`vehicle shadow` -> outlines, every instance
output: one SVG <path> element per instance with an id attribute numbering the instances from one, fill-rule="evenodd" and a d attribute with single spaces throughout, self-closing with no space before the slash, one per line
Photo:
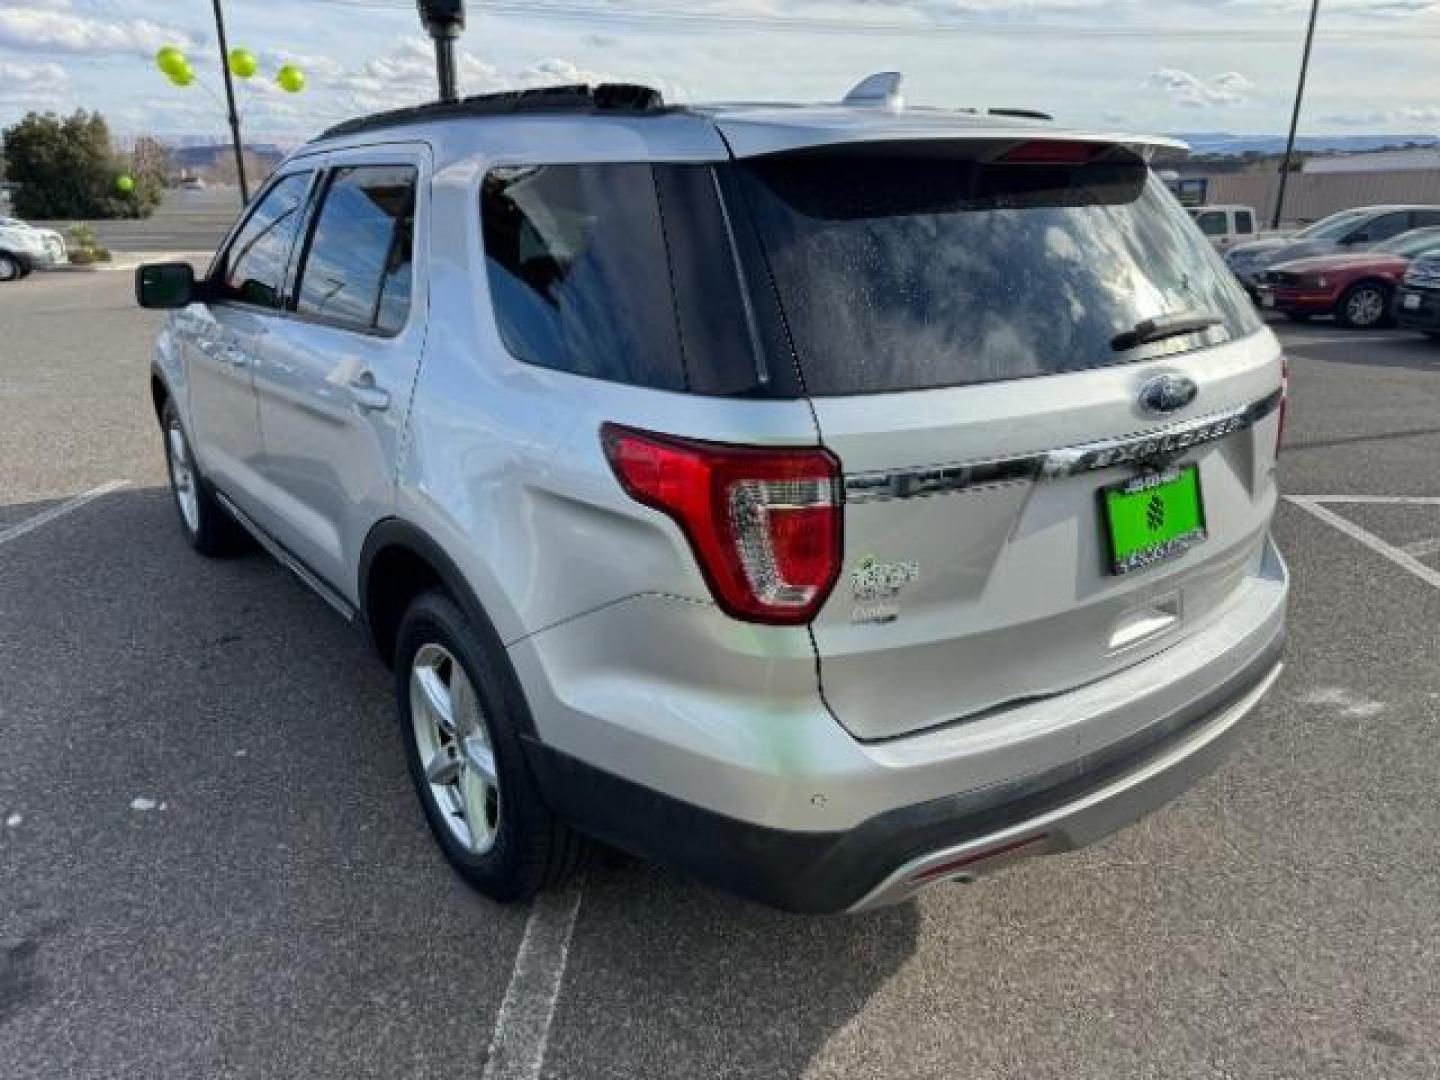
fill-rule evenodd
<path id="1" fill-rule="evenodd" d="M 2 837 L 16 887 L 0 911 L 0 948 L 24 959 L 0 1008 L 19 1074 L 452 1076 L 457 1052 L 481 1060 L 510 978 L 529 910 L 490 904 L 462 884 L 428 837 L 404 764 L 388 673 L 355 631 L 288 574 L 260 553 L 215 561 L 197 557 L 182 538 L 167 490 L 121 490 L 16 538 L 0 554 L 0 812 L 22 814 L 23 824 Z M 914 952 L 919 915 L 913 904 L 861 917 L 805 918 L 772 912 L 616 855 L 590 872 L 550 1046 L 546 1075 L 795 1075 Z M 3 521 L 19 523 L 49 504 L 4 506 Z"/>
<path id="2" fill-rule="evenodd" d="M 550 1039 L 545 1070 L 546 1077 L 799 1077 L 828 1044 L 861 1014 L 873 997 L 915 955 L 921 914 L 914 902 L 861 915 L 797 916 L 765 908 L 688 881 L 669 871 L 619 856 L 589 875 L 562 996 Z"/>

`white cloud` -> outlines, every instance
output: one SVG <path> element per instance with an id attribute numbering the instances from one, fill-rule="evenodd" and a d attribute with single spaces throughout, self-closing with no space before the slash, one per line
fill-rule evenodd
<path id="1" fill-rule="evenodd" d="M 390 54 L 368 60 L 356 68 L 329 79 L 327 85 L 339 91 L 343 102 L 356 112 L 379 111 L 434 99 L 436 90 L 433 46 L 422 37 L 405 38 Z M 466 95 L 563 83 L 594 83 L 608 81 L 611 77 L 601 72 L 584 69 L 565 59 L 548 59 L 508 73 L 462 49 L 457 56 L 457 79 L 462 93 Z"/>
<path id="2" fill-rule="evenodd" d="M 1224 72 L 1207 80 L 1178 68 L 1160 68 L 1146 75 L 1145 86 L 1167 93 L 1174 105 L 1192 109 L 1234 106 L 1245 103 L 1246 92 L 1254 89 L 1254 84 L 1244 75 L 1235 71 Z"/>
<path id="3" fill-rule="evenodd" d="M 0 46 L 28 52 L 54 52 L 96 54 L 132 54 L 149 55 L 166 43 L 192 48 L 197 40 L 186 32 L 144 19 L 98 17 L 69 11 L 20 6 L 0 7 Z"/>
<path id="4" fill-rule="evenodd" d="M 54 63 L 36 63 L 12 62 L 0 57 L 0 89 L 8 89 L 18 86 L 52 87 L 68 81 L 68 74 L 61 65 Z"/>

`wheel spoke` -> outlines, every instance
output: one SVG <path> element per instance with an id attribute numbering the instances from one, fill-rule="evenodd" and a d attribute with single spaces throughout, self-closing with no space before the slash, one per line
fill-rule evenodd
<path id="1" fill-rule="evenodd" d="M 475 773 L 489 788 L 498 788 L 498 779 L 493 751 L 473 737 L 466 741 L 463 752 L 467 771 Z"/>
<path id="2" fill-rule="evenodd" d="M 425 773 L 430 784 L 445 785 L 454 783 L 461 772 L 461 762 L 452 745 L 438 749 L 426 766 Z"/>
<path id="3" fill-rule="evenodd" d="M 489 794 L 493 789 L 473 770 L 468 768 L 461 773 L 459 785 L 464 817 L 469 837 L 469 847 L 475 851 L 487 851 L 493 840 L 494 827 L 491 823 L 488 806 Z"/>
<path id="4" fill-rule="evenodd" d="M 456 662 L 452 666 L 449 688 L 449 699 L 457 737 L 467 736 L 478 729 L 484 730 L 479 716 L 478 701 L 474 691 L 462 667 Z"/>
<path id="5" fill-rule="evenodd" d="M 416 667 L 413 676 L 422 692 L 425 705 L 436 725 L 447 734 L 453 735 L 457 732 L 450 691 L 434 666 Z"/>

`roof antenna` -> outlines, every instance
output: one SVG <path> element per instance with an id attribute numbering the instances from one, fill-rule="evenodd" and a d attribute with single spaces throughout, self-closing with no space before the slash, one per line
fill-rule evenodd
<path id="1" fill-rule="evenodd" d="M 900 92 L 900 88 L 904 75 L 899 72 L 881 72 L 870 75 L 853 87 L 843 100 L 842 104 L 849 106 L 864 107 L 879 107 L 898 112 L 904 108 L 904 100 Z"/>
<path id="2" fill-rule="evenodd" d="M 416 0 L 420 17 L 435 45 L 437 76 L 440 102 L 447 103 L 457 102 L 455 44 L 465 27 L 464 0 Z"/>

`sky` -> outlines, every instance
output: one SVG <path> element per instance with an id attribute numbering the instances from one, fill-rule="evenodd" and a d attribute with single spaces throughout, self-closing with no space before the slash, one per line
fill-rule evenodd
<path id="1" fill-rule="evenodd" d="M 634 81 L 659 87 L 668 100 L 834 100 L 870 71 L 901 70 L 912 104 L 1038 107 L 1071 124 L 1144 131 L 1279 135 L 1288 125 L 1310 0 L 471 0 L 459 71 L 462 94 L 561 82 Z M 99 109 L 122 140 L 149 133 L 168 141 L 219 141 L 227 136 L 211 0 L 0 0 L 0 127 L 31 111 Z M 261 72 L 238 89 L 247 139 L 294 144 L 345 117 L 430 99 L 435 91 L 432 46 L 422 35 L 413 0 L 225 0 L 228 37 L 260 57 Z M 1301 133 L 1440 135 L 1440 0 L 1323 0 Z M 171 86 L 153 67 L 154 50 L 169 43 L 186 49 L 200 81 L 185 90 Z M 273 79 L 285 62 L 297 63 L 309 77 L 306 91 L 287 95 Z"/>

